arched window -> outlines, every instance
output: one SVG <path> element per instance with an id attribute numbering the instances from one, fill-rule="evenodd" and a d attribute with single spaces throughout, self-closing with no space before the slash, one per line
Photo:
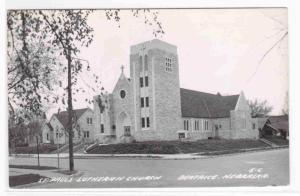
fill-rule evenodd
<path id="1" fill-rule="evenodd" d="M 140 71 L 144 70 L 143 69 L 143 65 L 142 56 L 140 56 L 139 61 Z"/>
<path id="2" fill-rule="evenodd" d="M 147 71 L 148 71 L 148 57 L 149 56 L 145 55 L 144 60 L 144 70 Z"/>

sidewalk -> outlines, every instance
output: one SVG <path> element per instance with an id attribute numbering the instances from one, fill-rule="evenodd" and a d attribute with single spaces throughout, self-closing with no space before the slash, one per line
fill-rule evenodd
<path id="1" fill-rule="evenodd" d="M 276 147 L 254 148 L 250 149 L 230 150 L 225 151 L 205 152 L 192 153 L 180 154 L 94 154 L 78 153 L 74 153 L 74 158 L 77 159 L 82 159 L 103 158 L 134 158 L 155 159 L 193 159 L 206 158 L 218 156 L 223 156 L 242 153 L 253 152 L 259 151 L 274 150 L 283 148 L 287 148 L 289 146 L 278 146 L 280 147 Z M 38 154 L 13 154 L 9 156 L 11 157 L 9 158 L 31 158 L 29 157 L 36 158 Z M 57 158 L 57 154 L 40 154 L 39 157 L 42 158 Z M 68 158 L 70 154 L 66 153 L 60 153 L 59 156 L 61 158 Z"/>

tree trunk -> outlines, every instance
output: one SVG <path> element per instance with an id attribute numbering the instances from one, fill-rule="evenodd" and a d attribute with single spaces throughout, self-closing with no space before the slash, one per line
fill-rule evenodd
<path id="1" fill-rule="evenodd" d="M 68 124 L 69 142 L 69 170 L 72 171 L 74 170 L 74 166 L 73 149 L 73 136 L 72 123 L 73 115 L 72 96 L 72 82 L 71 77 L 72 71 L 71 62 L 72 64 L 71 53 L 70 49 L 69 47 L 67 52 L 68 70 L 68 85 L 67 89 L 68 93 Z"/>

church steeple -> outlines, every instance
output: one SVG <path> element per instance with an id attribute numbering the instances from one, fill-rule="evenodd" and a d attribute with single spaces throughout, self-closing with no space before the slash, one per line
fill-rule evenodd
<path id="1" fill-rule="evenodd" d="M 124 74 L 124 65 L 121 65 L 121 74 Z"/>

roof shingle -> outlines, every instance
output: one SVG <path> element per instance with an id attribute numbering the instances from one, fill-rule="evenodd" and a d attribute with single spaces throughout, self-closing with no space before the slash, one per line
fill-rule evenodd
<path id="1" fill-rule="evenodd" d="M 182 117 L 206 118 L 215 118 L 230 117 L 230 111 L 235 109 L 239 96 L 240 95 L 221 96 L 223 95 L 217 94 L 218 95 L 214 94 L 207 93 L 181 88 L 180 91 L 181 99 L 181 103 Z"/>
<path id="2" fill-rule="evenodd" d="M 64 127 L 65 128 L 67 128 L 68 122 L 68 111 L 63 111 L 59 113 L 56 113 L 54 114 Z M 78 120 L 84 112 L 88 110 L 88 108 L 85 108 L 81 109 L 77 109 L 72 111 L 75 113 L 75 116 Z"/>

